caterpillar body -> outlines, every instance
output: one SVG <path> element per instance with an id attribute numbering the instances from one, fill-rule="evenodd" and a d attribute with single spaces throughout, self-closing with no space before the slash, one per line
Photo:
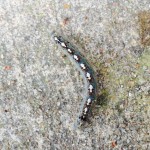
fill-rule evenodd
<path id="1" fill-rule="evenodd" d="M 91 108 L 92 103 L 96 100 L 97 96 L 97 86 L 96 79 L 94 71 L 85 58 L 73 45 L 62 37 L 57 35 L 56 32 L 53 32 L 52 37 L 54 41 L 62 47 L 65 54 L 67 54 L 67 55 L 76 67 L 80 72 L 83 78 L 85 86 L 85 92 L 83 97 L 83 101 L 81 106 L 77 120 L 77 124 L 81 124 L 86 121 L 88 120 L 88 115 Z"/>

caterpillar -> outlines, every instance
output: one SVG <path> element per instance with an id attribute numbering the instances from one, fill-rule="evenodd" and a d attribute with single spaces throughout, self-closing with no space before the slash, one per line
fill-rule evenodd
<path id="1" fill-rule="evenodd" d="M 71 43 L 66 40 L 61 36 L 58 36 L 56 32 L 52 32 L 52 37 L 55 42 L 63 48 L 63 52 L 69 57 L 72 62 L 80 72 L 83 78 L 85 86 L 85 92 L 83 97 L 83 101 L 81 105 L 81 106 L 77 120 L 77 123 L 82 124 L 82 123 L 87 121 L 88 119 L 88 115 L 90 111 L 92 103 L 96 100 L 97 96 L 97 86 L 95 73 L 94 71 L 84 56 L 77 50 L 76 49 Z"/>

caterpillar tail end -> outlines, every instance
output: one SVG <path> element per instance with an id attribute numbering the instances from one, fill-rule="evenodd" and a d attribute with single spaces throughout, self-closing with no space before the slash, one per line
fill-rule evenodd
<path id="1" fill-rule="evenodd" d="M 83 124 L 82 120 L 81 120 L 79 117 L 73 125 L 73 130 L 75 130 L 81 127 Z"/>

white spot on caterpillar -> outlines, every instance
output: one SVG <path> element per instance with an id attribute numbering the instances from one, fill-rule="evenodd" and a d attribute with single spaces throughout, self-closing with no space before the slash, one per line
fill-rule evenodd
<path id="1" fill-rule="evenodd" d="M 87 103 L 87 105 L 90 105 L 92 101 L 91 98 L 88 98 Z"/>
<path id="2" fill-rule="evenodd" d="M 89 74 L 87 71 L 86 76 L 88 79 L 89 80 L 91 80 L 91 77 L 90 72 Z"/>
<path id="3" fill-rule="evenodd" d="M 54 39 L 55 41 L 59 41 L 59 40 L 55 35 Z"/>
<path id="4" fill-rule="evenodd" d="M 83 114 L 82 119 L 85 119 L 85 116 Z"/>
<path id="5" fill-rule="evenodd" d="M 88 110 L 87 106 L 84 110 L 84 114 L 86 114 Z"/>
<path id="6" fill-rule="evenodd" d="M 72 53 L 72 50 L 71 49 L 67 49 L 69 53 Z"/>
<path id="7" fill-rule="evenodd" d="M 90 83 L 89 88 L 90 93 L 92 93 L 93 89 L 94 89 L 92 85 Z"/>
<path id="8" fill-rule="evenodd" d="M 81 68 L 85 70 L 86 68 L 85 64 L 81 63 L 83 64 L 80 64 Z"/>
<path id="9" fill-rule="evenodd" d="M 62 47 L 66 47 L 66 45 L 63 41 L 61 44 Z"/>
<path id="10" fill-rule="evenodd" d="M 72 56 L 74 57 L 74 59 L 78 61 L 79 59 L 77 55 Z"/>

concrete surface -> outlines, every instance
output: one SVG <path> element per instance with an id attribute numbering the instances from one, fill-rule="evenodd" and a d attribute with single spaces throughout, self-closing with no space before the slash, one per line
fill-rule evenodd
<path id="1" fill-rule="evenodd" d="M 113 150 L 146 150 L 150 149 L 150 117 L 150 69 L 150 46 L 142 43 L 143 39 L 150 40 L 149 31 L 145 33 L 141 34 L 142 27 L 139 17 L 143 11 L 149 13 L 150 9 L 150 0 L 97 0 L 93 1 L 89 0 L 70 1 L 48 0 L 0 0 L 0 100 L 0 149 L 3 150 Z M 75 130 L 72 129 L 79 108 L 81 103 L 81 94 L 84 85 L 78 71 L 62 53 L 62 49 L 56 46 L 51 39 L 50 34 L 54 29 L 61 35 L 65 35 L 73 44 L 77 46 L 90 62 L 97 73 L 99 90 L 99 98 L 93 109 L 93 116 L 89 125 Z"/>

